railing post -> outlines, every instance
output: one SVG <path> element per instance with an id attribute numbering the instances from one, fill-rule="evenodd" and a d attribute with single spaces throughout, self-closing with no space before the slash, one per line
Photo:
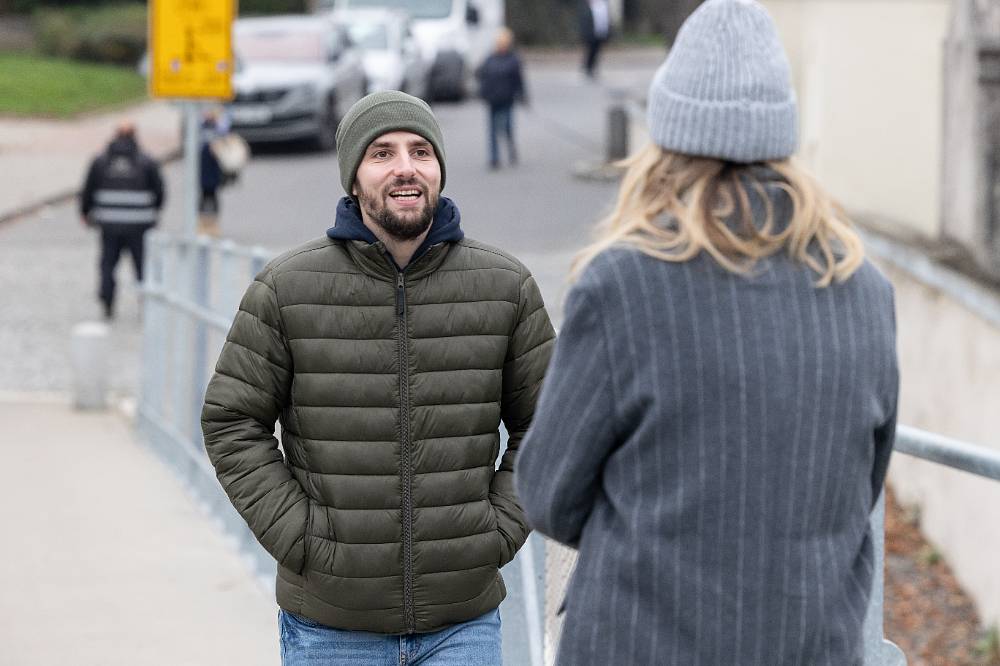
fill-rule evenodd
<path id="1" fill-rule="evenodd" d="M 166 379 L 166 339 L 164 290 L 165 256 L 167 249 L 166 239 L 158 232 L 147 234 L 148 250 L 145 254 L 145 260 L 142 308 L 143 312 L 142 357 L 142 392 L 140 396 L 139 411 L 140 419 L 147 415 L 151 418 L 162 419 L 164 411 L 164 383 Z"/>
<path id="2" fill-rule="evenodd" d="M 863 635 L 864 641 L 864 666 L 906 666 L 906 658 L 897 646 L 884 638 L 884 545 L 885 523 L 885 495 L 883 491 L 871 515 L 870 520 L 875 558 L 870 600 L 865 619 Z"/>
<path id="3" fill-rule="evenodd" d="M 201 413 L 207 382 L 207 352 L 209 327 L 204 318 L 195 315 L 192 319 L 193 332 L 191 358 L 190 424 L 189 437 L 191 442 L 197 449 L 202 445 Z M 210 305 L 211 241 L 204 236 L 200 236 L 194 249 L 192 268 L 192 303 L 196 306 L 208 310 Z"/>
<path id="4" fill-rule="evenodd" d="M 261 272 L 266 265 L 268 261 L 269 254 L 263 248 L 255 246 L 251 251 L 251 279 Z"/>
<path id="5" fill-rule="evenodd" d="M 192 367 L 192 347 L 190 335 L 193 319 L 178 303 L 190 298 L 192 293 L 193 251 L 191 242 L 194 237 L 186 238 L 176 238 L 174 243 L 175 251 L 168 309 L 170 315 L 173 353 L 169 373 L 172 382 L 171 409 L 172 418 L 170 424 L 171 429 L 185 440 L 188 439 L 190 419 L 190 393 L 193 377 L 191 373 Z M 184 473 L 188 482 L 197 471 L 186 466 Z M 182 443 L 190 446 L 189 440 Z"/>

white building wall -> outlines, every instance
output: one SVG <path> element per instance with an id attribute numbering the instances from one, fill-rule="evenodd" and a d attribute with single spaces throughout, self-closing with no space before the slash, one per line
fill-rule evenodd
<path id="1" fill-rule="evenodd" d="M 950 18 L 949 0 L 763 0 L 776 19 L 790 57 L 801 110 L 800 156 L 811 170 L 849 210 L 873 215 L 903 225 L 932 238 L 939 233 L 943 65 L 943 44 Z"/>

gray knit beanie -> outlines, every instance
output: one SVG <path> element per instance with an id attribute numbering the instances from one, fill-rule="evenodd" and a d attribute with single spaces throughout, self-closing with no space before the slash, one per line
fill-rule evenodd
<path id="1" fill-rule="evenodd" d="M 675 152 L 742 163 L 784 159 L 792 155 L 797 148 L 797 112 L 795 95 L 790 82 L 790 66 L 771 16 L 756 0 L 707 0 L 685 21 L 667 58 L 654 77 L 648 96 L 647 120 L 651 139 L 661 147 Z"/>
<path id="2" fill-rule="evenodd" d="M 384 91 L 365 96 L 351 107 L 340 122 L 336 137 L 341 182 L 347 194 L 351 194 L 357 170 L 367 148 L 372 141 L 383 134 L 394 131 L 410 131 L 427 139 L 432 145 L 440 165 L 442 190 L 445 183 L 445 158 L 442 132 L 430 108 L 422 99 L 397 91 Z"/>

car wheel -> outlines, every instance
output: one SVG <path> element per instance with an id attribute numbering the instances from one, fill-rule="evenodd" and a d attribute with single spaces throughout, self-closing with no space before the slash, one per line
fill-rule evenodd
<path id="1" fill-rule="evenodd" d="M 337 107 L 335 98 L 331 97 L 327 102 L 320 124 L 319 130 L 315 136 L 313 142 L 316 149 L 324 152 L 334 149 L 336 145 L 336 134 L 339 123 L 339 118 L 337 112 Z"/>

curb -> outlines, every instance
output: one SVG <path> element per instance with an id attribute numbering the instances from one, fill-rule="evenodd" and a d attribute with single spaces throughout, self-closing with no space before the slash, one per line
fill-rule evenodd
<path id="1" fill-rule="evenodd" d="M 34 214 L 46 207 L 65 203 L 79 195 L 79 188 L 74 188 L 70 190 L 63 190 L 38 201 L 23 205 L 7 211 L 0 212 L 0 225 Z M 163 166 L 181 158 L 183 154 L 182 148 L 178 146 L 156 161 L 158 165 Z"/>

